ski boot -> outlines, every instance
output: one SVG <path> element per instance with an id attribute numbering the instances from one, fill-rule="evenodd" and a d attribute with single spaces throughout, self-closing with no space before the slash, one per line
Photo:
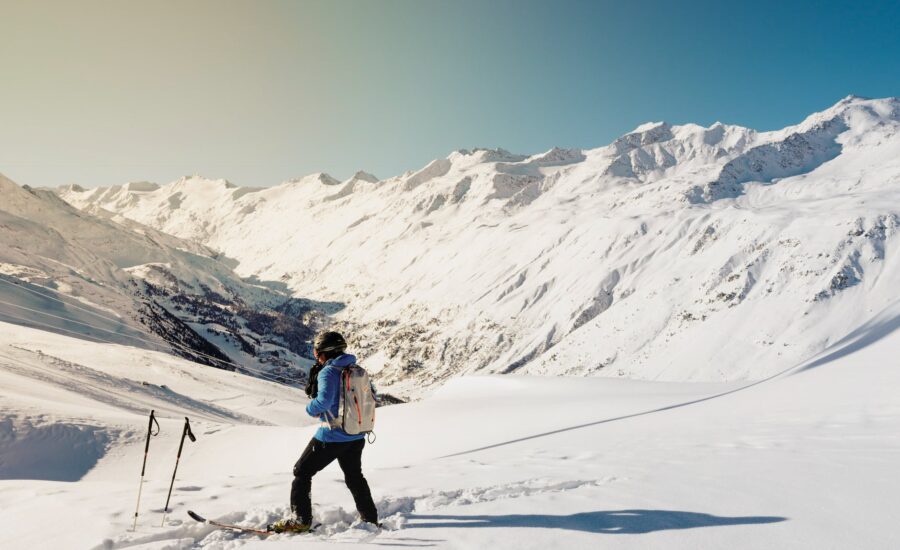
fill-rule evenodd
<path id="1" fill-rule="evenodd" d="M 295 519 L 288 519 L 286 520 L 280 520 L 267 526 L 267 530 L 276 533 L 306 533 L 312 531 L 312 524 L 308 523 L 302 523 Z"/>

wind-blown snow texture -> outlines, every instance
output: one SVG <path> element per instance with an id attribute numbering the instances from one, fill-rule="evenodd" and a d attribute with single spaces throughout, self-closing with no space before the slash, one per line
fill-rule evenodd
<path id="1" fill-rule="evenodd" d="M 237 262 L 237 274 L 286 283 L 297 295 L 345 307 L 334 314 L 382 386 L 413 395 L 462 373 L 511 373 L 621 376 L 657 380 L 737 380 L 765 377 L 812 356 L 871 319 L 900 289 L 900 271 L 896 262 L 900 214 L 900 99 L 869 100 L 851 96 L 791 127 L 769 133 L 718 123 L 709 127 L 647 123 L 605 147 L 586 151 L 557 149 L 529 157 L 500 150 L 458 151 L 415 172 L 382 181 L 362 172 L 344 183 L 320 173 L 267 189 L 238 187 L 225 181 L 188 177 L 164 186 L 142 183 L 110 188 L 57 190 L 64 199 L 93 213 L 103 209 L 216 250 Z"/>

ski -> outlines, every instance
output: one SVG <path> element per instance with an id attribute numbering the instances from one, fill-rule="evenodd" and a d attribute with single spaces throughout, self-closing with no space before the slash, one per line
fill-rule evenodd
<path id="1" fill-rule="evenodd" d="M 272 531 L 222 523 L 212 520 L 207 519 L 194 512 L 189 510 L 188 515 L 196 521 L 203 523 L 222 529 L 227 529 L 244 533 L 249 533 L 267 536 L 275 533 Z"/>
<path id="2" fill-rule="evenodd" d="M 276 534 L 274 530 L 252 528 L 218 522 L 216 521 L 207 519 L 193 511 L 189 510 L 188 515 L 197 522 L 203 523 L 222 529 L 232 530 L 238 532 L 256 534 L 266 536 Z M 318 523 L 313 525 L 307 533 L 313 533 L 321 524 Z M 297 534 L 295 533 L 287 533 L 290 534 Z"/>

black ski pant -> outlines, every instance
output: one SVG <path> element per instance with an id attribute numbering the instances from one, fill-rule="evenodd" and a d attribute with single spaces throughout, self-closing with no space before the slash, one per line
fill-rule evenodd
<path id="1" fill-rule="evenodd" d="M 364 439 L 348 442 L 323 442 L 313 438 L 308 445 L 295 465 L 293 471 L 295 477 L 291 488 L 291 508 L 301 523 L 312 524 L 311 489 L 312 477 L 336 459 L 344 474 L 346 483 L 354 499 L 356 507 L 362 520 L 377 524 L 377 511 L 368 484 L 361 471 L 361 457 L 365 443 Z"/>

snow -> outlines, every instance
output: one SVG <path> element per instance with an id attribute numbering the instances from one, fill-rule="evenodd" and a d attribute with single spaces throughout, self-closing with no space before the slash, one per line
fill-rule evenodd
<path id="1" fill-rule="evenodd" d="M 273 284 L 267 286 L 244 281 L 210 249 L 200 244 L 179 239 L 97 207 L 81 212 L 48 191 L 23 187 L 0 177 L 0 319 L 61 333 L 175 352 L 220 361 L 230 356 L 237 364 L 264 377 L 281 376 L 295 380 L 309 361 L 286 349 L 289 344 L 270 334 L 257 334 L 253 329 L 265 331 L 264 323 L 253 324 L 240 316 L 267 316 L 278 306 L 290 305 L 290 297 Z M 206 337 L 217 321 L 230 324 L 224 337 Z M 253 192 L 222 180 L 211 185 L 234 193 Z M 128 184 L 129 192 L 152 193 L 157 187 L 141 184 Z M 214 356 L 203 340 L 219 347 L 220 355 Z M 272 353 L 260 357 L 252 350 L 262 346 Z"/>
<path id="2" fill-rule="evenodd" d="M 530 156 L 483 149 L 457 151 L 414 172 L 376 182 L 354 179 L 338 183 L 317 174 L 235 198 L 222 182 L 192 178 L 138 194 L 122 188 L 58 191 L 63 198 L 82 208 L 103 208 L 157 229 L 208 246 L 234 261 L 237 274 L 285 283 L 295 296 L 338 305 L 333 320 L 357 339 L 361 359 L 378 367 L 381 384 L 393 393 L 421 398 L 453 376 L 509 372 L 639 378 L 649 380 L 739 381 L 766 377 L 807 359 L 865 323 L 895 295 L 900 279 L 897 232 L 900 216 L 900 100 L 849 97 L 791 127 L 766 133 L 718 122 L 709 127 L 650 122 L 604 147 L 582 151 L 558 149 Z M 167 201 L 180 192 L 177 209 Z"/>
<path id="3" fill-rule="evenodd" d="M 286 514 L 292 465 L 315 428 L 302 412 L 307 398 L 299 391 L 237 374 L 197 366 L 170 356 L 123 346 L 96 344 L 13 325 L 0 324 L 0 405 L 6 418 L 0 426 L 0 546 L 7 548 L 290 548 L 299 543 L 314 548 L 424 545 L 439 548 L 757 548 L 764 547 L 889 549 L 899 543 L 891 506 L 900 484 L 894 472 L 900 454 L 897 351 L 900 346 L 900 302 L 895 302 L 865 327 L 837 342 L 817 358 L 766 380 L 743 384 L 650 382 L 601 378 L 473 376 L 454 379 L 423 401 L 379 409 L 376 442 L 366 447 L 363 464 L 386 528 L 377 534 L 359 526 L 339 469 L 332 465 L 314 478 L 313 495 L 320 531 L 310 536 L 274 535 L 266 539 L 211 529 L 186 517 L 189 508 L 211 518 L 257 527 Z M 146 413 L 154 408 L 163 430 L 152 440 L 137 532 L 130 532 L 146 431 Z M 166 526 L 159 524 L 184 417 L 188 415 L 199 441 L 185 444 Z M 40 528 L 52 518 L 53 530 Z"/>
<path id="4" fill-rule="evenodd" d="M 62 422 L 36 427 L 28 420 L 14 425 L 12 416 L 0 421 L 0 438 L 5 442 L 2 446 L 3 458 L 0 468 L 0 479 L 30 479 L 60 481 L 76 481 L 85 475 L 105 452 L 105 448 L 108 443 L 106 433 L 96 428 Z"/>
<path id="5" fill-rule="evenodd" d="M 141 182 L 105 189 L 32 190 L 0 177 L 0 514 L 1 548 L 248 548 L 423 546 L 442 548 L 843 548 L 892 549 L 900 546 L 895 517 L 900 433 L 900 300 L 900 100 L 850 97 L 794 126 L 767 133 L 729 125 L 647 123 L 605 147 L 590 150 L 558 149 L 529 157 L 494 148 L 455 152 L 416 171 L 382 181 L 362 171 L 343 183 L 321 172 L 265 190 L 191 175 L 165 186 Z M 366 448 L 363 464 L 385 527 L 380 532 L 359 523 L 339 469 L 332 465 L 313 480 L 314 509 L 322 526 L 314 535 L 258 537 L 213 529 L 186 518 L 188 508 L 213 519 L 256 527 L 286 516 L 293 465 L 315 429 L 302 390 L 197 364 L 154 350 L 169 349 L 138 320 L 145 295 L 133 292 L 138 281 L 174 292 L 156 305 L 174 308 L 180 292 L 221 294 L 263 308 L 282 303 L 284 286 L 343 331 L 380 388 L 418 399 L 378 409 L 377 441 Z M 235 330 L 183 311 L 181 320 L 243 366 L 257 364 L 232 341 L 248 329 L 238 317 Z M 150 409 L 160 418 L 161 434 L 151 440 L 137 531 L 130 530 Z M 184 445 L 169 516 L 161 513 L 185 416 L 199 439 Z M 282 349 L 271 340 L 258 342 L 260 349 Z"/>

